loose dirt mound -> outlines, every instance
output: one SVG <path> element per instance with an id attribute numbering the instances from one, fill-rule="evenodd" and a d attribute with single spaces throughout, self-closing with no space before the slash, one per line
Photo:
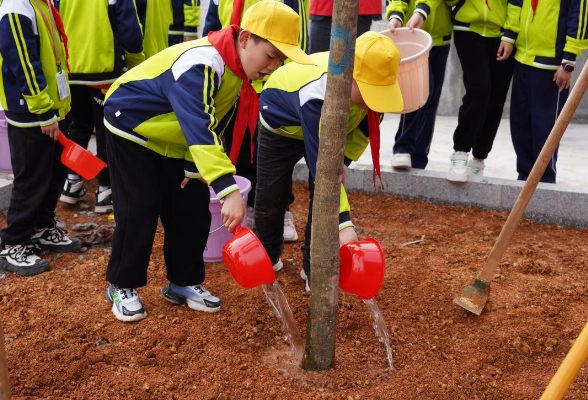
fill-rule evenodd
<path id="1" fill-rule="evenodd" d="M 335 369 L 319 374 L 304 373 L 284 357 L 287 350 L 278 320 L 270 313 L 261 289 L 243 290 L 233 282 L 222 263 L 208 265 L 206 287 L 223 300 L 222 312 L 210 315 L 171 305 L 162 299 L 159 291 L 167 282 L 163 264 L 161 228 L 153 248 L 148 286 L 138 291 L 150 317 L 136 324 L 123 324 L 114 319 L 105 297 L 105 271 L 109 255 L 109 247 L 95 247 L 84 253 L 63 255 L 49 254 L 52 271 L 27 279 L 7 273 L 0 281 L 0 311 L 5 331 L 10 382 L 14 399 L 263 399 L 505 399 L 538 399 L 588 318 L 586 298 L 588 231 L 554 226 L 542 226 L 523 221 L 503 259 L 491 289 L 490 301 L 479 318 L 452 304 L 452 299 L 480 270 L 508 215 L 471 208 L 439 206 L 420 201 L 406 202 L 395 197 L 351 194 L 352 214 L 361 238 L 370 236 L 379 240 L 386 254 L 387 270 L 383 288 L 376 298 L 389 328 L 396 370 L 388 372 L 384 346 L 375 337 L 368 311 L 356 297 L 341 292 Z M 283 259 L 286 267 L 276 276 L 288 297 L 301 332 L 305 334 L 308 299 L 300 276 L 300 242 L 287 245 Z M 83 215 L 79 209 L 59 206 L 58 215 L 71 228 L 74 224 L 92 222 L 101 225 L 112 225 L 104 216 Z M 296 185 L 294 213 L 300 237 L 303 233 L 308 194 L 304 186 Z M 587 371 L 581 371 L 565 399 L 588 399 Z M 423 243 L 399 246 L 424 236 Z"/>

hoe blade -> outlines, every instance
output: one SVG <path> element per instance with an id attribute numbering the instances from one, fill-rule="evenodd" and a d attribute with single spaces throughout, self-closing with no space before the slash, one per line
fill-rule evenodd
<path id="1" fill-rule="evenodd" d="M 482 313 L 488 297 L 488 290 L 490 283 L 489 281 L 484 281 L 479 276 L 475 279 L 474 283 L 464 288 L 459 296 L 454 299 L 454 303 L 471 312 L 479 316 Z"/>

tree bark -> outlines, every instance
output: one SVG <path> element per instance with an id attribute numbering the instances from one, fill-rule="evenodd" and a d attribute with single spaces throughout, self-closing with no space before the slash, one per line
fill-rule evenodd
<path id="1" fill-rule="evenodd" d="M 357 20 L 358 16 L 358 0 L 334 0 L 327 88 L 321 116 L 321 133 L 315 181 L 312 228 L 311 251 L 311 290 L 305 352 L 302 362 L 302 369 L 313 371 L 321 371 L 334 367 L 338 301 L 339 267 L 339 244 L 338 231 L 339 219 L 340 187 L 343 169 L 345 141 L 347 132 L 351 87 L 353 72 Z"/>

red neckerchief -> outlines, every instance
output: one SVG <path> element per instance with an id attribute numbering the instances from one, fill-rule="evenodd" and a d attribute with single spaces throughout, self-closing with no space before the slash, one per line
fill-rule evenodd
<path id="1" fill-rule="evenodd" d="M 539 0 L 533 0 L 531 1 L 531 5 L 533 12 L 532 22 L 534 19 L 535 13 L 538 3 Z"/>
<path id="2" fill-rule="evenodd" d="M 53 15 L 54 21 L 62 41 L 64 45 L 66 56 L 66 61 L 69 57 L 68 48 L 67 44 L 68 40 L 61 17 L 58 11 L 51 0 L 45 0 L 49 7 Z"/>
<path id="3" fill-rule="evenodd" d="M 368 108 L 368 124 L 370 144 L 371 149 L 373 166 L 374 166 L 373 177 L 374 188 L 377 193 L 376 182 L 376 173 L 378 177 L 379 177 L 382 189 L 385 189 L 381 178 L 380 169 L 379 155 L 380 145 L 380 122 L 379 113 L 372 110 Z"/>
<path id="4" fill-rule="evenodd" d="M 245 0 L 233 0 L 233 9 L 230 20 L 230 24 L 233 25 L 238 25 L 240 26 L 244 5 Z"/>
<path id="5" fill-rule="evenodd" d="M 253 133 L 256 128 L 259 110 L 259 100 L 257 94 L 245 74 L 243 67 L 236 51 L 235 42 L 238 36 L 240 29 L 238 25 L 232 25 L 217 32 L 209 32 L 208 39 L 210 42 L 220 54 L 224 61 L 231 71 L 243 80 L 243 82 L 240 93 L 240 98 L 233 133 L 232 147 L 229 156 L 233 165 L 236 165 L 237 160 L 244 136 L 246 127 L 249 126 L 249 130 L 251 137 L 251 161 L 253 164 Z"/>
<path id="6" fill-rule="evenodd" d="M 485 0 L 486 5 L 491 12 L 491 8 L 490 8 L 488 0 Z"/>

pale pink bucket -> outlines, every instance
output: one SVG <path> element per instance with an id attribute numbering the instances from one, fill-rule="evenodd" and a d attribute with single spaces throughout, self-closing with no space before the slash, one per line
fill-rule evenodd
<path id="1" fill-rule="evenodd" d="M 8 137 L 7 124 L 5 117 L 4 111 L 0 109 L 0 172 L 5 173 L 12 173 L 11 159 L 10 152 Z"/>
<path id="2" fill-rule="evenodd" d="M 429 69 L 428 64 L 429 52 L 433 44 L 431 36 L 425 31 L 420 29 L 416 29 L 411 33 L 409 28 L 397 28 L 395 35 L 388 30 L 380 32 L 383 35 L 392 39 L 401 53 L 401 62 L 399 68 L 397 79 L 402 93 L 404 104 L 404 109 L 399 113 L 404 114 L 412 112 L 424 106 L 429 96 Z"/>
<path id="3" fill-rule="evenodd" d="M 209 237 L 203 255 L 203 260 L 206 262 L 219 262 L 223 260 L 222 253 L 223 248 L 226 242 L 234 236 L 233 234 L 228 232 L 222 221 L 221 213 L 222 205 L 211 187 L 209 187 L 210 195 L 210 203 L 209 208 L 211 215 L 211 223 Z M 247 202 L 248 194 L 251 189 L 251 184 L 249 180 L 243 177 L 235 175 L 234 177 L 238 186 L 245 203 Z M 243 220 L 242 226 L 246 226 L 246 214 Z"/>

